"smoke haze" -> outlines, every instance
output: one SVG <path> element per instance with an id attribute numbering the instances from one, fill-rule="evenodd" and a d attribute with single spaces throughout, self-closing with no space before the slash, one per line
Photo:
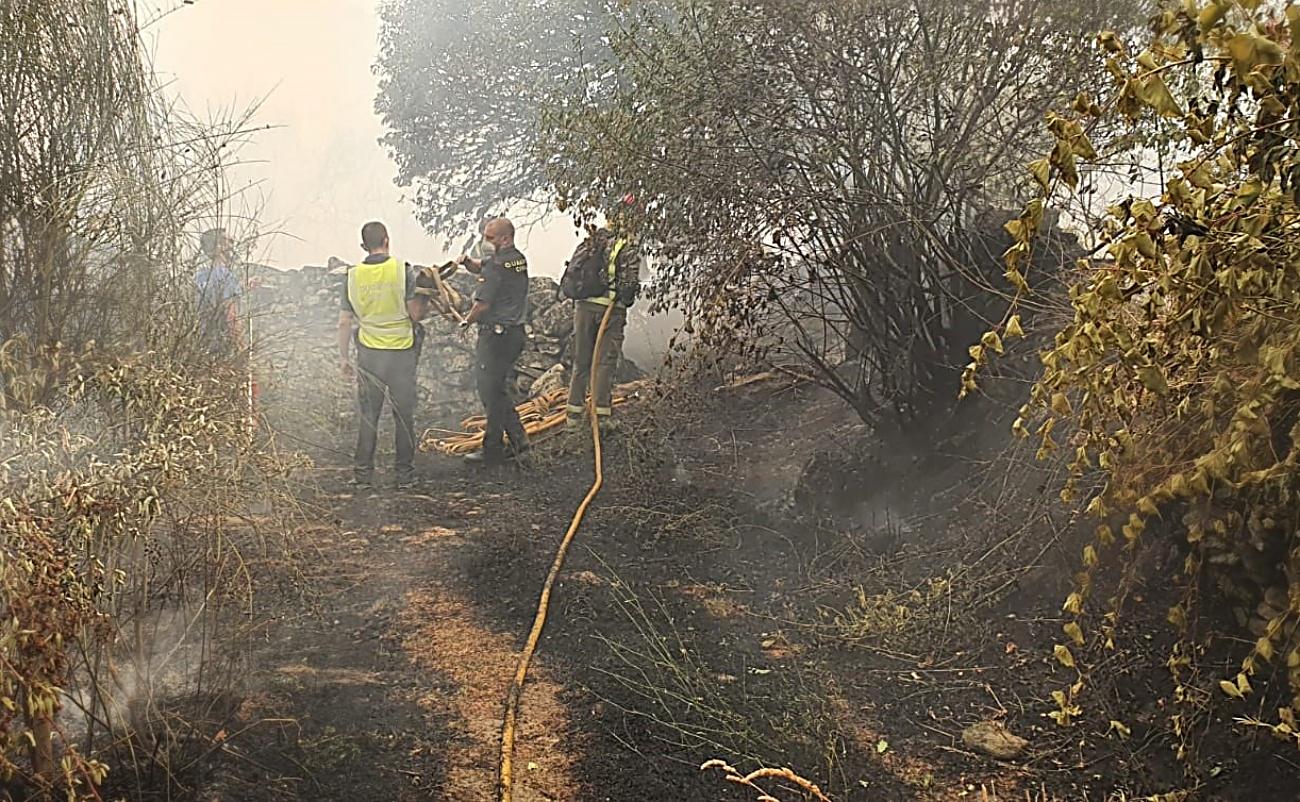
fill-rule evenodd
<path id="1" fill-rule="evenodd" d="M 272 129 L 258 132 L 237 155 L 240 163 L 230 171 L 230 187 L 240 195 L 235 209 L 259 210 L 262 236 L 249 257 L 274 266 L 291 269 L 306 264 L 324 264 L 331 254 L 350 261 L 360 255 L 358 228 L 368 219 L 381 219 L 389 226 L 395 252 L 410 261 L 427 263 L 444 257 L 443 237 L 425 232 L 393 180 L 397 169 L 379 142 L 384 127 L 373 106 L 379 83 L 372 69 L 377 53 L 380 0 L 200 0 L 188 6 L 172 0 L 142 0 L 140 14 L 159 76 L 171 94 L 200 119 L 220 119 L 260 103 L 251 124 Z M 569 222 L 561 218 L 542 226 L 521 228 L 519 239 L 536 275 L 557 275 L 576 241 Z"/>

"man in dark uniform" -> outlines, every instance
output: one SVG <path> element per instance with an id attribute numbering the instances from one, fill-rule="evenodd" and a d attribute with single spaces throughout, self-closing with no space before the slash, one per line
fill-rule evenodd
<path id="1" fill-rule="evenodd" d="M 416 373 L 423 330 L 418 324 L 426 312 L 426 303 L 416 293 L 416 276 L 410 267 L 391 256 L 388 233 L 383 223 L 369 222 L 362 228 L 362 246 L 368 254 L 363 262 L 350 268 L 342 289 L 338 327 L 339 366 L 345 379 L 357 376 L 359 420 L 354 463 L 354 484 L 368 488 L 372 482 L 378 425 L 386 396 L 391 401 L 395 421 L 396 487 L 409 487 L 415 480 L 413 461 L 415 449 L 414 410 L 417 396 Z M 356 362 L 350 360 L 350 345 L 356 340 Z M 359 324 L 354 336 L 353 320 Z"/>
<path id="2" fill-rule="evenodd" d="M 494 252 L 490 257 L 479 259 L 463 255 L 457 261 L 482 277 L 464 326 L 476 325 L 478 329 L 476 352 L 476 376 L 478 390 L 487 418 L 483 449 L 466 458 L 473 462 L 500 463 L 507 455 L 506 438 L 512 455 L 518 456 L 528 449 L 527 437 L 507 388 L 507 380 L 524 347 L 529 287 L 526 258 L 514 245 L 515 228 L 510 220 L 500 217 L 488 221 L 483 233 L 484 240 L 493 246 Z"/>

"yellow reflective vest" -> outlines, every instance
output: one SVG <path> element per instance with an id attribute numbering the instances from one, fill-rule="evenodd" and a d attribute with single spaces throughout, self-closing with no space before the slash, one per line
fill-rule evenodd
<path id="1" fill-rule="evenodd" d="M 627 244 L 627 240 L 619 239 L 615 243 L 610 255 L 608 266 L 608 276 L 607 285 L 609 289 L 605 295 L 585 299 L 593 303 L 607 306 L 615 301 L 617 293 L 617 264 L 619 256 Z"/>
<path id="2" fill-rule="evenodd" d="M 390 257 L 383 262 L 372 264 L 360 263 L 349 270 L 347 278 L 348 297 L 360 325 L 358 339 L 361 344 L 369 348 L 381 350 L 404 350 L 414 346 L 414 330 L 406 305 L 406 267 L 395 258 Z"/>

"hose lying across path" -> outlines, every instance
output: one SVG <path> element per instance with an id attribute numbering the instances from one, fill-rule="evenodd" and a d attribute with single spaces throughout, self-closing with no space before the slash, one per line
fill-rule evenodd
<path id="1" fill-rule="evenodd" d="M 606 309 L 597 333 L 592 362 L 591 389 L 586 405 L 594 448 L 594 482 L 577 509 L 556 553 L 552 566 L 543 586 L 532 629 L 520 658 L 516 673 L 507 695 L 503 725 L 497 799 L 501 802 L 511 802 L 513 797 L 513 756 L 516 726 L 522 692 L 531 660 L 535 652 L 546 621 L 552 590 L 575 534 L 593 500 L 603 485 L 603 462 L 599 427 L 595 409 L 596 372 L 600 369 L 601 348 L 613 307 L 611 303 Z"/>

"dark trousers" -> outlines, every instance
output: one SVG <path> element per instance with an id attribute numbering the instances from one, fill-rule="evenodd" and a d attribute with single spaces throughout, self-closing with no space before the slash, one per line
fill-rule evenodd
<path id="1" fill-rule="evenodd" d="M 398 350 L 385 350 L 373 349 L 357 344 L 357 359 L 359 423 L 353 469 L 359 478 L 368 478 L 373 472 L 379 422 L 386 396 L 391 402 L 395 424 L 395 470 L 399 477 L 412 475 L 415 448 L 414 413 L 417 392 L 416 373 L 419 352 L 417 348 Z"/>
<path id="2" fill-rule="evenodd" d="M 480 325 L 476 348 L 477 371 L 476 376 L 478 392 L 487 418 L 483 451 L 486 456 L 501 456 L 504 452 L 503 434 L 509 438 L 511 448 L 517 451 L 525 446 L 527 441 L 525 432 L 507 387 L 507 382 L 515 363 L 523 349 L 525 334 L 522 326 L 505 326 L 498 334 L 492 325 Z"/>
<path id="3" fill-rule="evenodd" d="M 594 354 L 598 331 L 606 309 L 603 305 L 580 300 L 575 302 L 574 315 L 574 352 L 567 413 L 572 417 L 584 413 L 584 403 L 591 386 L 593 363 L 595 367 L 594 399 L 597 415 L 606 416 L 612 413 L 612 393 L 613 379 L 621 353 L 627 317 L 626 308 L 615 305 L 608 323 L 600 354 Z"/>

